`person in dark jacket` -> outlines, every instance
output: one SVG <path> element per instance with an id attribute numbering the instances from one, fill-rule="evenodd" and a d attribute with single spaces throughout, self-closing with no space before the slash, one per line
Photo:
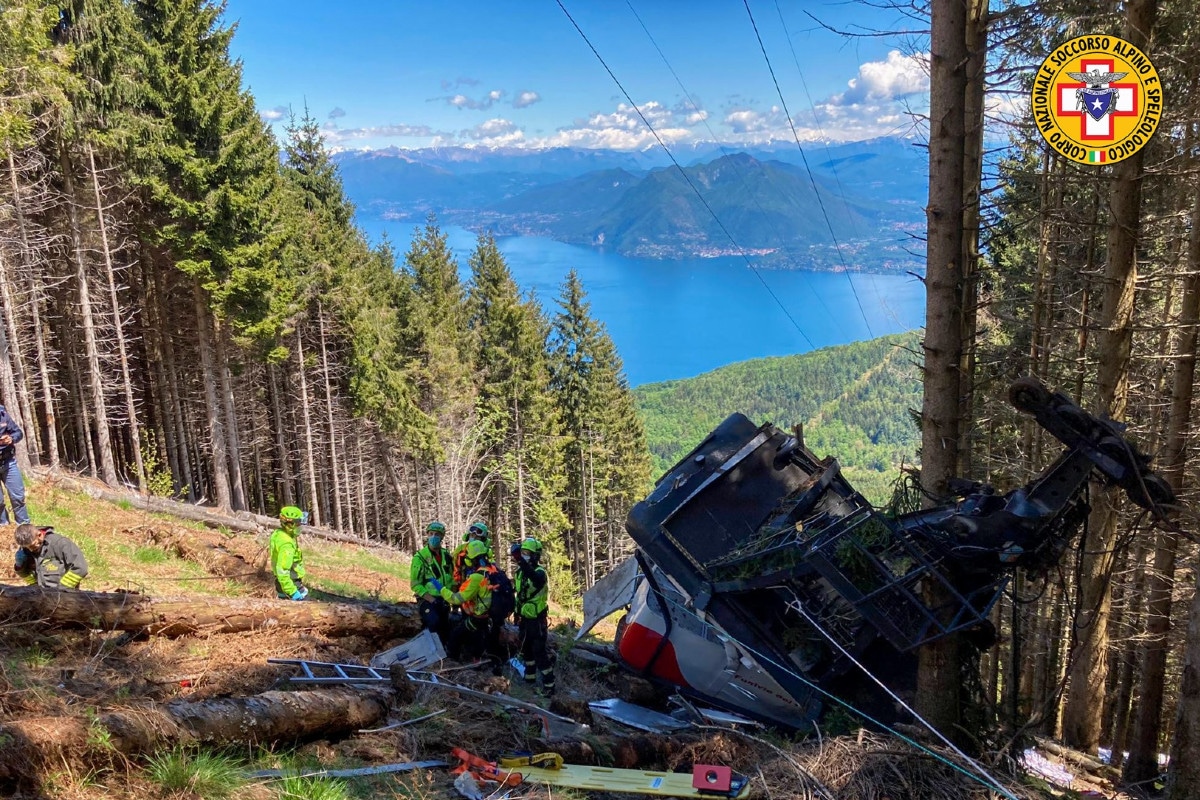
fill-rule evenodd
<path id="1" fill-rule="evenodd" d="M 70 539 L 54 532 L 53 528 L 23 524 L 16 527 L 15 538 L 17 549 L 13 571 L 28 584 L 36 584 L 44 588 L 67 589 L 75 590 L 88 573 L 87 561 L 79 547 Z"/>
<path id="2" fill-rule="evenodd" d="M 3 406 L 0 406 L 0 482 L 4 485 L 12 505 L 13 517 L 18 525 L 31 523 L 30 516 L 25 504 L 25 492 L 22 475 L 16 461 L 16 450 L 15 445 L 23 439 L 23 432 Z M 7 505 L 3 503 L 3 495 L 0 491 L 0 524 L 7 525 L 9 521 Z"/>

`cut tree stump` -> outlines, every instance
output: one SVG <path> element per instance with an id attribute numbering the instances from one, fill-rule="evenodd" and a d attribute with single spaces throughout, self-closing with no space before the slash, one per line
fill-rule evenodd
<path id="1" fill-rule="evenodd" d="M 376 640 L 412 637 L 422 629 L 420 618 L 411 604 L 297 602 L 243 598 L 164 599 L 123 592 L 106 593 L 43 589 L 39 587 L 17 587 L 0 584 L 0 618 L 11 622 L 34 621 L 94 629 L 127 631 L 171 638 L 202 633 L 233 633 L 264 629 L 312 629 L 332 638 L 355 636 Z"/>

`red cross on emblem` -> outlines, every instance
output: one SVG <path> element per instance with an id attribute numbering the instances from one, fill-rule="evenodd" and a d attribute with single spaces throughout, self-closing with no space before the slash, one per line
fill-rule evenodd
<path id="1" fill-rule="evenodd" d="M 1058 82 L 1055 88 L 1056 115 L 1060 117 L 1078 117 L 1080 121 L 1080 141 L 1111 142 L 1114 138 L 1112 117 L 1138 117 L 1138 83 L 1110 83 L 1109 87 L 1118 91 L 1117 97 L 1108 113 L 1097 120 L 1078 107 L 1078 91 L 1087 88 L 1088 84 L 1080 82 Z M 1110 59 L 1084 59 L 1080 61 L 1081 72 L 1114 72 L 1114 61 Z"/>

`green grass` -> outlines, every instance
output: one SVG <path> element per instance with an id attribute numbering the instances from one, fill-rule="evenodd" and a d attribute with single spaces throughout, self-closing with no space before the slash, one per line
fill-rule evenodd
<path id="1" fill-rule="evenodd" d="M 151 780 L 169 792 L 186 791 L 206 800 L 221 800 L 230 796 L 245 783 L 240 760 L 227 755 L 179 748 L 154 755 L 147 764 L 146 771 Z"/>
<path id="2" fill-rule="evenodd" d="M 145 564 L 162 564 L 167 562 L 171 558 L 168 554 L 160 548 L 149 546 L 142 546 L 136 548 L 133 554 L 133 560 L 138 563 Z"/>
<path id="3" fill-rule="evenodd" d="M 280 780 L 276 785 L 279 800 L 352 800 L 352 795 L 347 785 L 343 781 L 328 779 L 290 776 Z"/>
<path id="4" fill-rule="evenodd" d="M 54 654 L 37 645 L 35 645 L 24 652 L 22 659 L 25 665 L 31 668 L 42 668 L 48 666 L 54 659 Z"/>

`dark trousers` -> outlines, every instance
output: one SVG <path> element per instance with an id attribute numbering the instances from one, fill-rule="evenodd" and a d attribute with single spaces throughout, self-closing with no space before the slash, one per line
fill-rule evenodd
<path id="1" fill-rule="evenodd" d="M 427 595 L 418 602 L 418 611 L 424 628 L 433 632 L 446 644 L 450 630 L 450 605 L 440 597 L 431 597 Z"/>
<path id="2" fill-rule="evenodd" d="M 0 462 L 0 481 L 7 491 L 12 507 L 13 516 L 17 524 L 31 523 L 31 519 L 25 503 L 25 489 L 22 476 L 14 456 Z M 3 503 L 2 491 L 0 494 L 0 524 L 8 524 L 9 519 L 7 505 Z"/>
<path id="3" fill-rule="evenodd" d="M 450 633 L 446 648 L 449 656 L 457 660 L 476 658 L 484 652 L 490 623 L 488 617 L 475 617 L 465 614 Z"/>
<path id="4" fill-rule="evenodd" d="M 545 688 L 554 689 L 553 663 L 548 648 L 548 627 L 547 614 L 543 613 L 536 618 L 520 618 L 519 627 L 521 653 L 525 669 L 524 677 L 527 682 L 535 682 L 540 675 Z"/>
<path id="5" fill-rule="evenodd" d="M 474 617 L 464 614 L 461 620 L 450 633 L 446 647 L 448 656 L 457 660 L 465 660 L 477 658 L 482 655 L 486 655 L 490 664 L 493 675 L 500 675 L 504 652 L 500 639 L 500 626 L 494 625 L 489 617 Z"/>

